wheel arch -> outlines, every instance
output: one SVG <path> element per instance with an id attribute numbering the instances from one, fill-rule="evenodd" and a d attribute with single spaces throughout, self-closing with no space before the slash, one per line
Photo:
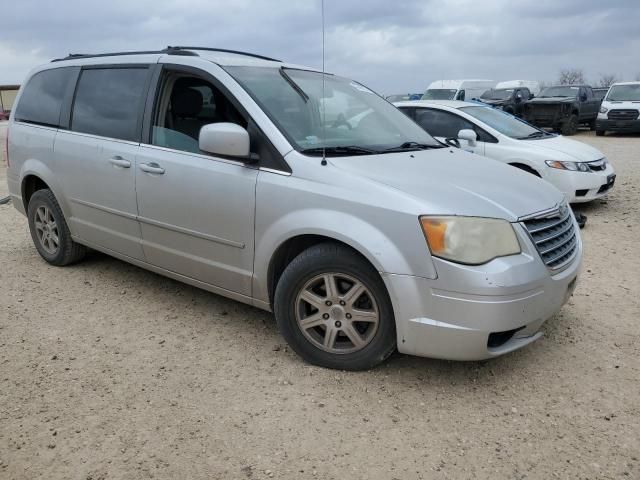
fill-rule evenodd
<path id="1" fill-rule="evenodd" d="M 509 161 L 508 163 L 509 165 L 520 169 L 527 172 L 535 175 L 541 178 L 542 178 L 542 176 L 538 169 L 527 162 L 520 160 L 516 160 L 514 161 Z"/>
<path id="2" fill-rule="evenodd" d="M 279 245 L 270 259 L 267 271 L 267 287 L 269 303 L 273 304 L 276 286 L 286 268 L 294 258 L 304 251 L 313 246 L 322 243 L 334 243 L 339 244 L 347 248 L 377 270 L 376 266 L 364 255 L 358 250 L 351 245 L 341 240 L 330 236 L 315 234 L 301 234 L 289 238 Z"/>

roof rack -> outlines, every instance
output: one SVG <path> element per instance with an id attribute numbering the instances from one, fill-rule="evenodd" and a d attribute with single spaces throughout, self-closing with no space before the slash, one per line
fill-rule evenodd
<path id="1" fill-rule="evenodd" d="M 186 56 L 198 56 L 198 54 L 192 50 L 214 51 L 215 52 L 228 53 L 252 57 L 269 61 L 282 62 L 272 58 L 260 55 L 234 50 L 217 48 L 203 47 L 169 46 L 162 50 L 113 52 L 96 54 L 84 54 L 70 53 L 67 57 L 54 59 L 50 62 L 55 62 L 75 59 L 104 57 L 134 55 L 157 54 L 181 55 Z"/>
<path id="2" fill-rule="evenodd" d="M 227 49 L 207 47 L 185 46 L 168 46 L 167 50 L 179 51 L 192 50 L 196 50 L 209 51 L 242 55 L 260 59 L 268 61 L 281 62 L 283 61 L 269 57 L 251 53 L 247 52 Z"/>

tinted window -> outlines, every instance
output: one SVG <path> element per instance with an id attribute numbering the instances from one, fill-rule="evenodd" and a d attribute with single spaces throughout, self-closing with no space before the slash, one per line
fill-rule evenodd
<path id="1" fill-rule="evenodd" d="M 16 109 L 15 120 L 29 122 L 56 127 L 59 126 L 60 114 L 64 96 L 69 83 L 73 80 L 75 73 L 74 69 L 70 68 L 57 68 L 59 69 L 46 70 L 35 74 L 26 85 Z"/>
<path id="2" fill-rule="evenodd" d="M 433 136 L 448 138 L 457 138 L 460 130 L 465 129 L 475 130 L 472 123 L 456 115 L 443 111 L 428 109 L 418 109 L 416 112 L 416 122 Z"/>
<path id="3" fill-rule="evenodd" d="M 79 132 L 94 134 L 106 137 L 128 140 L 139 140 L 139 113 L 144 100 L 145 84 L 148 72 L 147 68 L 120 68 L 104 69 L 85 69 L 81 74 L 77 87 L 72 116 L 72 130 Z"/>

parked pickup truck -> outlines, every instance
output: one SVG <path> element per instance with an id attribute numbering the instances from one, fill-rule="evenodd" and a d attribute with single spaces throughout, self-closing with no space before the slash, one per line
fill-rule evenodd
<path id="1" fill-rule="evenodd" d="M 520 117 L 523 115 L 526 102 L 533 98 L 533 95 L 527 87 L 519 87 L 517 88 L 499 88 L 488 90 L 481 95 L 480 101 L 511 114 Z"/>
<path id="2" fill-rule="evenodd" d="M 553 86 L 543 89 L 537 97 L 526 103 L 525 110 L 525 119 L 530 123 L 539 127 L 550 127 L 566 136 L 575 134 L 580 124 L 587 124 L 593 131 L 600 106 L 600 101 L 594 95 L 592 88 L 586 85 L 566 85 L 564 86 Z"/>

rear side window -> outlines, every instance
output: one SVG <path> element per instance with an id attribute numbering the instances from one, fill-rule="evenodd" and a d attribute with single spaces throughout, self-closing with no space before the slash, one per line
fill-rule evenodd
<path id="1" fill-rule="evenodd" d="M 62 103 L 69 83 L 75 79 L 76 71 L 71 68 L 59 68 L 39 72 L 32 76 L 26 85 L 16 108 L 15 120 L 55 127 L 59 126 Z"/>
<path id="2" fill-rule="evenodd" d="M 146 80 L 148 75 L 148 68 L 109 68 L 87 69 L 82 71 L 76 90 L 72 116 L 71 127 L 73 131 L 98 135 L 106 137 L 132 141 L 138 141 L 140 136 L 141 108 L 144 101 Z"/>

